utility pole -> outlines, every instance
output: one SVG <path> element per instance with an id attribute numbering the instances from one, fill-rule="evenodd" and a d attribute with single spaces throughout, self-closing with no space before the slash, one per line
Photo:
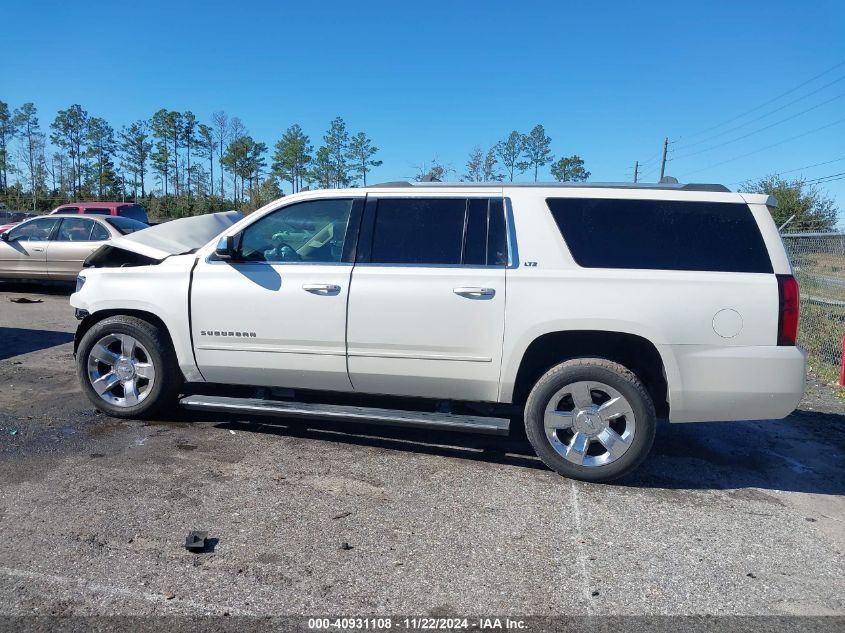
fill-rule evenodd
<path id="1" fill-rule="evenodd" d="M 634 167 L 633 178 L 633 182 L 636 183 L 638 182 L 638 160 L 635 160 Z"/>
<path id="2" fill-rule="evenodd" d="M 664 176 L 667 156 L 668 144 L 668 137 L 666 137 L 664 142 L 661 165 L 660 172 L 660 180 L 662 180 Z"/>

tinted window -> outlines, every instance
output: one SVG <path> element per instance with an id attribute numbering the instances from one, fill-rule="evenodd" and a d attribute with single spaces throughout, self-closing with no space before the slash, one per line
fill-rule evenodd
<path id="1" fill-rule="evenodd" d="M 487 261 L 488 265 L 506 265 L 508 262 L 507 238 L 503 199 L 491 199 L 490 204 L 490 211 L 488 229 L 488 252 Z"/>
<path id="2" fill-rule="evenodd" d="M 61 207 L 54 211 L 52 212 L 55 213 L 78 213 L 80 208 L 71 206 L 72 207 Z"/>
<path id="3" fill-rule="evenodd" d="M 489 201 L 485 199 L 469 199 L 467 207 L 466 226 L 464 238 L 464 250 L 462 263 L 469 265 L 487 265 L 487 241 L 488 211 Z"/>
<path id="4" fill-rule="evenodd" d="M 503 202 L 499 199 L 469 199 L 468 203 L 464 244 L 463 265 L 507 265 L 507 252 Z"/>
<path id="5" fill-rule="evenodd" d="M 240 258 L 245 261 L 278 262 L 339 262 L 342 256 L 343 244 L 353 200 L 349 199 L 327 199 L 310 201 L 286 206 L 261 218 L 243 231 L 240 247 Z"/>
<path id="6" fill-rule="evenodd" d="M 749 208 L 746 204 L 673 201 L 551 198 L 546 201 L 576 263 L 584 267 L 739 272 L 773 272 L 767 249 Z"/>
<path id="7" fill-rule="evenodd" d="M 369 207 L 370 219 L 365 218 L 363 232 L 367 234 L 369 221 L 372 229 L 372 254 L 359 253 L 360 261 L 388 264 L 447 265 L 507 265 L 507 252 L 503 203 L 501 199 L 473 198 L 387 198 L 376 201 Z"/>
<path id="8" fill-rule="evenodd" d="M 40 218 L 34 220 L 28 221 L 8 231 L 9 237 L 9 241 L 47 241 L 53 229 L 59 220 L 58 218 Z"/>
<path id="9" fill-rule="evenodd" d="M 461 260 L 467 199 L 381 199 L 378 203 L 374 228 L 371 261 L 375 263 L 404 264 L 460 264 Z"/>
<path id="10" fill-rule="evenodd" d="M 139 205 L 129 205 L 118 208 L 119 215 L 147 224 L 148 220 L 147 214 L 145 208 Z"/>
<path id="11" fill-rule="evenodd" d="M 86 207 L 83 211 L 83 213 L 89 214 L 106 215 L 111 215 L 111 210 L 107 208 Z"/>
<path id="12" fill-rule="evenodd" d="M 94 223 L 94 227 L 92 228 L 91 239 L 93 241 L 102 241 L 110 239 L 111 235 L 105 227 L 98 223 Z"/>
<path id="13" fill-rule="evenodd" d="M 117 216 L 110 216 L 104 219 L 109 224 L 114 227 L 123 235 L 148 228 L 148 225 L 139 221 L 127 217 Z"/>
<path id="14" fill-rule="evenodd" d="M 81 218 L 67 218 L 63 219 L 58 232 L 54 239 L 58 241 L 70 241 L 74 242 L 85 241 L 90 241 L 92 232 L 96 224 L 93 220 L 85 219 Z"/>

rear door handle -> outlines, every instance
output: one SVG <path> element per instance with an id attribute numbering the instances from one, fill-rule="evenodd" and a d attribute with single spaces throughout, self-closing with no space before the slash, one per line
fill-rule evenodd
<path id="1" fill-rule="evenodd" d="M 457 287 L 453 288 L 453 292 L 458 295 L 468 297 L 491 297 L 495 295 L 495 289 L 491 288 L 473 287 Z"/>
<path id="2" fill-rule="evenodd" d="M 340 292 L 341 288 L 339 285 L 333 284 L 327 284 L 307 283 L 302 285 L 303 290 L 316 294 L 334 294 Z"/>

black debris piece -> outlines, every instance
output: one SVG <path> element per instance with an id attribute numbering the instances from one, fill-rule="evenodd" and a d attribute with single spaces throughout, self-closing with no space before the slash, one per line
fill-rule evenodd
<path id="1" fill-rule="evenodd" d="M 41 299 L 33 299 L 26 297 L 9 297 L 9 301 L 14 303 L 27 304 L 41 303 L 44 301 Z"/>
<path id="2" fill-rule="evenodd" d="M 187 534 L 185 544 L 185 548 L 189 551 L 196 553 L 203 552 L 207 546 L 208 531 L 192 531 Z"/>
<path id="3" fill-rule="evenodd" d="M 353 545 L 352 547 L 348 542 L 343 542 L 340 547 L 340 549 L 345 550 L 349 550 L 353 549 Z"/>

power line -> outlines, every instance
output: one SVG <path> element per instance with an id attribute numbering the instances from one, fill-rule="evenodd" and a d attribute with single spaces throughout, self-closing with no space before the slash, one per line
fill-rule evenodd
<path id="1" fill-rule="evenodd" d="M 761 109 L 785 96 L 793 93 L 806 85 L 810 84 L 817 79 L 845 65 L 845 61 L 843 61 L 805 81 L 791 89 L 753 108 L 713 126 L 687 136 L 686 138 L 695 137 L 721 127 L 726 124 L 731 123 Z"/>
<path id="2" fill-rule="evenodd" d="M 833 85 L 845 79 L 845 75 L 840 77 L 809 93 L 803 95 L 777 108 L 755 118 L 728 129 L 724 130 L 706 138 L 686 144 L 682 143 L 674 149 L 682 149 L 696 146 L 729 133 L 745 127 L 785 109 L 794 104 L 820 92 Z"/>
<path id="3" fill-rule="evenodd" d="M 831 174 L 827 176 L 823 176 L 818 178 L 805 181 L 806 184 L 817 184 L 823 182 L 828 182 L 832 180 L 838 180 L 845 177 L 845 172 L 840 172 L 835 174 Z"/>
<path id="4" fill-rule="evenodd" d="M 716 163 L 687 173 L 689 175 L 708 170 L 721 165 L 741 159 L 800 138 L 845 122 L 845 117 L 830 123 L 772 144 L 766 146 L 745 154 Z"/>
<path id="5" fill-rule="evenodd" d="M 845 160 L 845 156 L 838 158 L 808 165 L 793 169 L 782 171 L 778 171 L 772 172 L 778 175 L 789 174 L 820 166 L 826 165 Z M 752 178 L 747 178 L 742 180 L 729 183 L 730 185 L 741 184 L 750 180 L 758 180 L 766 176 L 765 175 Z"/>
<path id="6" fill-rule="evenodd" d="M 845 93 L 841 93 L 821 103 L 785 118 L 735 138 L 701 150 L 696 151 L 673 158 L 680 159 L 705 153 L 732 143 L 739 141 L 788 121 L 825 105 L 840 98 L 845 97 Z"/>

